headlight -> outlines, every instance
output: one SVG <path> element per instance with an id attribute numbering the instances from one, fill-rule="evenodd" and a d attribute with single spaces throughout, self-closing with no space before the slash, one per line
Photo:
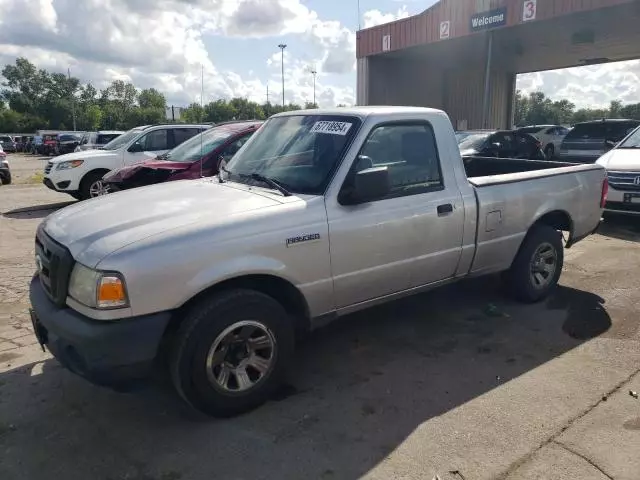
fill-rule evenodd
<path id="1" fill-rule="evenodd" d="M 3 164 L 1 165 L 7 168 L 9 167 L 9 163 L 8 160 L 2 159 L 4 160 L 0 160 L 0 164 Z"/>
<path id="2" fill-rule="evenodd" d="M 91 269 L 79 263 L 76 263 L 71 275 L 69 287 L 69 295 L 79 302 L 89 307 L 101 309 L 120 308 L 129 306 L 128 298 L 124 281 L 122 275 L 116 272 L 103 272 Z"/>
<path id="3" fill-rule="evenodd" d="M 83 164 L 84 160 L 72 160 L 70 161 L 66 161 L 62 162 L 57 165 L 56 170 L 62 170 L 75 168 Z"/>

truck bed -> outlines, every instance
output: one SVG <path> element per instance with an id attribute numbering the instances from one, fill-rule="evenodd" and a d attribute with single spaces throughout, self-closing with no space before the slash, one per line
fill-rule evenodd
<path id="1" fill-rule="evenodd" d="M 562 162 L 505 158 L 483 157 L 472 156 L 474 157 L 463 157 L 465 170 L 468 178 L 481 177 L 533 171 L 572 166 L 577 164 Z"/>
<path id="2" fill-rule="evenodd" d="M 464 161 L 469 183 L 474 187 L 477 205 L 477 248 L 471 272 L 475 274 L 504 270 L 508 268 L 531 224 L 544 215 L 552 213 L 557 221 L 566 225 L 563 229 L 570 232 L 569 241 L 589 234 L 596 228 L 600 220 L 599 204 L 605 172 L 599 165 L 556 162 L 471 157 L 471 162 Z"/>

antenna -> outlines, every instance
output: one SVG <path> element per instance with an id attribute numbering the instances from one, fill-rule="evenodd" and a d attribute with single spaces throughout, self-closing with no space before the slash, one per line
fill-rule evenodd
<path id="1" fill-rule="evenodd" d="M 205 114 L 204 113 L 203 100 L 204 94 L 204 68 L 201 64 L 201 115 Z M 200 157 L 200 177 L 202 178 L 204 177 L 203 172 L 203 133 L 205 132 L 201 132 L 200 135 L 201 159 Z M 201 120 L 202 123 L 202 117 Z"/>

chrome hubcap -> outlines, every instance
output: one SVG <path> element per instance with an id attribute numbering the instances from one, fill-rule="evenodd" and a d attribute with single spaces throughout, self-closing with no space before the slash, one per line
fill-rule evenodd
<path id="1" fill-rule="evenodd" d="M 101 180 L 97 180 L 90 186 L 89 191 L 90 197 L 95 197 L 105 195 L 110 193 L 110 187 Z"/>
<path id="2" fill-rule="evenodd" d="M 262 381 L 272 370 L 276 352 L 276 342 L 273 333 L 263 323 L 248 320 L 234 323 L 218 335 L 208 352 L 206 359 L 206 369 L 208 380 L 214 387 L 219 388 L 227 392 L 244 392 L 254 387 Z"/>
<path id="3" fill-rule="evenodd" d="M 536 250 L 532 258 L 530 271 L 531 279 L 533 286 L 538 289 L 544 288 L 553 280 L 557 266 L 557 253 L 555 248 L 549 243 L 543 243 Z"/>

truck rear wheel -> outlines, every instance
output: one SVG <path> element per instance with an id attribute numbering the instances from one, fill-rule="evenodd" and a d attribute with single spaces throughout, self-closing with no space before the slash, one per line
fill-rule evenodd
<path id="1" fill-rule="evenodd" d="M 185 318 L 177 333 L 171 353 L 170 365 L 173 382 L 176 389 L 186 402 L 199 411 L 217 417 L 228 417 L 248 411 L 267 401 L 278 386 L 291 358 L 294 348 L 294 332 L 293 323 L 282 306 L 271 297 L 253 290 L 233 290 L 222 292 L 195 305 Z"/>
<path id="2" fill-rule="evenodd" d="M 534 225 L 525 238 L 518 253 L 515 258 L 510 269 L 505 273 L 504 278 L 507 286 L 515 298 L 525 303 L 532 303 L 545 299 L 557 284 L 562 270 L 564 253 L 561 233 L 550 226 L 544 225 Z"/>

